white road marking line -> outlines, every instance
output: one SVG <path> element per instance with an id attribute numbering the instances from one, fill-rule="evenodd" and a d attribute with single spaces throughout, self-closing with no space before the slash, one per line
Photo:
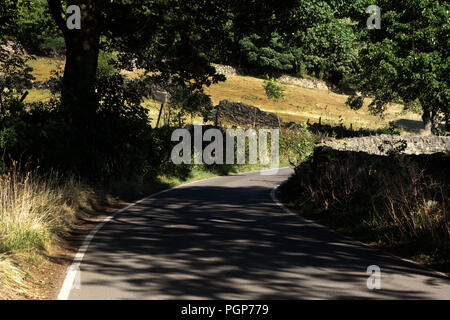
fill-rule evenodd
<path id="1" fill-rule="evenodd" d="M 110 215 L 97 224 L 95 228 L 91 230 L 84 240 L 81 246 L 78 250 L 70 266 L 68 267 L 66 276 L 57 298 L 59 300 L 67 300 L 73 287 L 75 281 L 77 276 L 81 276 L 78 273 L 80 269 L 80 266 L 85 255 L 91 242 L 97 233 L 104 225 L 110 221 L 115 217 L 120 214 L 126 211 L 132 207 L 152 198 L 175 189 L 183 187 L 192 184 L 201 182 L 212 179 L 232 176 L 248 174 L 263 171 L 265 170 L 254 170 L 256 171 L 244 172 L 240 173 L 226 176 L 217 176 L 199 180 L 194 181 L 176 186 L 172 188 L 161 191 L 146 197 L 129 205 Z"/>
<path id="2" fill-rule="evenodd" d="M 57 298 L 59 300 L 67 300 L 70 294 L 82 261 L 86 253 L 91 242 L 97 233 L 103 226 L 114 218 L 118 215 L 139 204 L 145 201 L 155 197 L 159 195 L 181 187 L 215 178 L 218 178 L 216 177 L 198 180 L 176 186 L 172 188 L 160 191 L 144 198 L 129 205 L 110 215 L 97 224 L 95 228 L 91 230 L 84 240 L 81 246 L 78 250 L 73 260 L 71 265 L 68 267 L 66 276 L 60 291 Z"/>

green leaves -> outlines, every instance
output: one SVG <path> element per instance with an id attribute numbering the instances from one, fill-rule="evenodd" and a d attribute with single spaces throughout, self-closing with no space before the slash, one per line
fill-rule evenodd
<path id="1" fill-rule="evenodd" d="M 19 101 L 20 97 L 26 89 L 31 88 L 31 82 L 34 78 L 30 73 L 32 69 L 27 65 L 27 61 L 31 58 L 24 57 L 24 53 L 23 49 L 20 45 L 0 40 L 0 115 L 3 115 L 8 112 L 12 112 L 11 106 L 15 105 L 14 101 Z"/>
<path id="2" fill-rule="evenodd" d="M 284 96 L 285 87 L 281 84 L 275 81 L 275 80 L 276 79 L 267 77 L 267 80 L 264 81 L 263 88 L 265 89 L 267 97 L 276 101 L 277 101 L 282 97 Z"/>
<path id="3" fill-rule="evenodd" d="M 256 34 L 253 34 L 243 39 L 239 42 L 245 52 L 248 63 L 254 67 L 271 70 L 284 71 L 288 71 L 293 69 L 294 56 L 282 41 L 281 36 L 275 32 L 271 34 L 270 39 L 264 39 L 260 36 Z"/>
<path id="4" fill-rule="evenodd" d="M 384 110 L 383 104 L 399 99 L 405 103 L 419 102 L 425 112 L 448 113 L 448 106 L 450 102 L 448 98 L 450 66 L 448 58 L 449 54 L 450 5 L 447 1 L 425 0 L 411 0 L 395 2 L 386 0 L 378 4 L 382 9 L 382 29 L 375 31 L 365 31 L 361 33 L 361 40 L 368 42 L 367 48 L 362 51 L 361 58 L 362 71 L 359 76 L 359 89 L 365 93 L 375 95 L 374 110 Z"/>
<path id="5" fill-rule="evenodd" d="M 362 107 L 364 102 L 364 98 L 363 97 L 354 95 L 355 96 L 349 96 L 349 97 L 346 102 L 346 104 L 350 106 L 350 108 L 354 110 L 358 110 Z"/>

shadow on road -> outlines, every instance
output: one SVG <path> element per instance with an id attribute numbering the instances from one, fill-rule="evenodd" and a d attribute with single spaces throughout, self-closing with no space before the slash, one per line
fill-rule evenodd
<path id="1" fill-rule="evenodd" d="M 421 288 L 408 287 L 408 279 L 416 281 L 422 275 L 430 277 L 424 284 L 428 289 L 444 281 L 434 274 L 416 266 L 393 258 L 342 237 L 326 229 L 303 221 L 298 217 L 284 213 L 270 198 L 270 189 L 263 186 L 237 187 L 205 186 L 192 186 L 173 190 L 132 208 L 128 213 L 118 217 L 104 227 L 96 236 L 82 265 L 83 298 L 106 298 L 99 293 L 108 288 L 112 298 L 159 299 L 257 299 L 352 298 L 361 297 L 417 299 L 429 297 Z M 381 266 L 383 274 L 382 281 L 383 290 L 372 292 L 366 288 L 366 268 L 373 264 Z M 407 277 L 403 288 L 395 286 L 396 274 Z"/>

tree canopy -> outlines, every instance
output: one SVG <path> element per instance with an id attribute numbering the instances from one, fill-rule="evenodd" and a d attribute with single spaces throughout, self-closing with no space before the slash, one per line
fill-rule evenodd
<path id="1" fill-rule="evenodd" d="M 211 66 L 212 62 L 229 64 L 264 75 L 281 72 L 299 76 L 308 75 L 348 87 L 374 98 L 370 110 L 381 115 L 390 101 L 421 108 L 425 125 L 436 133 L 440 117 L 445 116 L 448 125 L 450 112 L 449 2 L 440 0 L 380 0 L 377 4 L 381 9 L 381 29 L 368 30 L 366 23 L 369 15 L 366 11 L 372 0 L 289 0 L 284 2 L 249 0 L 42 0 L 0 0 L 0 52 L 2 101 L 9 101 L 1 119 L 3 134 L 13 146 L 14 131 L 30 138 L 17 139 L 29 147 L 16 145 L 10 148 L 18 157 L 23 149 L 29 148 L 29 154 L 52 163 L 63 157 L 67 167 L 89 167 L 88 171 L 125 172 L 128 167 L 143 171 L 152 152 L 136 148 L 136 141 L 142 144 L 150 143 L 147 115 L 140 105 L 149 85 L 157 84 L 172 91 L 176 107 L 189 112 L 197 112 L 211 101 L 203 93 L 204 87 L 226 79 Z M 48 106 L 24 107 L 21 95 L 30 84 L 29 70 L 20 51 L 22 44 L 29 53 L 65 52 L 66 62 L 61 86 L 61 99 Z M 81 29 L 68 29 L 66 8 L 75 4 L 81 8 Z M 138 81 L 127 81 L 118 70 L 144 70 Z M 348 101 L 353 108 L 360 108 L 364 99 L 354 97 Z M 130 157 L 124 159 L 120 150 L 129 150 Z M 36 146 L 45 145 L 51 146 L 44 149 Z M 32 126 L 30 120 L 41 124 Z"/>
<path id="2" fill-rule="evenodd" d="M 374 95 L 375 99 L 371 106 L 373 111 L 382 114 L 388 102 L 397 101 L 407 104 L 419 103 L 423 111 L 423 118 L 427 128 L 436 131 L 440 113 L 449 116 L 450 96 L 450 60 L 449 56 L 450 44 L 450 3 L 446 1 L 426 0 L 386 1 L 378 2 L 382 10 L 382 26 L 380 30 L 369 30 L 362 28 L 361 41 L 363 47 L 360 53 L 360 57 L 362 69 L 357 82 L 360 89 L 365 93 Z"/>

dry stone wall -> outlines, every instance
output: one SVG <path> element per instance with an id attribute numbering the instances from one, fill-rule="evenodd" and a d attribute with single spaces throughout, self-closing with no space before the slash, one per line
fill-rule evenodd
<path id="1" fill-rule="evenodd" d="M 281 118 L 274 113 L 265 112 L 256 107 L 238 102 L 231 102 L 227 100 L 223 100 L 211 110 L 207 119 L 222 125 L 225 121 L 237 125 L 241 125 L 262 128 L 282 128 L 293 131 L 298 130 L 305 130 L 302 126 L 294 122 L 283 122 Z"/>
<path id="2" fill-rule="evenodd" d="M 211 66 L 212 66 L 216 69 L 216 73 L 221 74 L 227 76 L 234 76 L 238 74 L 237 70 L 234 68 L 230 66 L 225 65 L 217 64 L 212 63 Z"/>
<path id="3" fill-rule="evenodd" d="M 315 80 L 303 78 L 294 77 L 287 75 L 283 75 L 276 80 L 279 82 L 285 84 L 289 84 L 294 85 L 305 88 L 324 90 L 329 90 L 329 88 L 326 82 L 325 81 Z"/>
<path id="4" fill-rule="evenodd" d="M 450 137 L 440 136 L 410 136 L 388 135 L 381 135 L 377 136 L 374 136 L 346 139 L 331 139 L 319 145 L 319 146 L 326 147 L 339 151 L 348 151 L 361 152 L 378 155 L 385 155 L 386 153 L 379 150 L 379 145 L 385 145 L 385 150 L 389 150 L 389 146 L 398 146 L 402 140 L 406 141 L 406 149 L 400 153 L 415 155 L 424 154 L 431 154 L 450 151 Z"/>
<path id="5" fill-rule="evenodd" d="M 282 123 L 281 119 L 276 114 L 265 112 L 253 106 L 238 102 L 230 102 L 226 100 L 222 100 L 212 111 L 209 117 L 209 120 L 222 123 L 223 122 L 229 122 L 240 125 L 249 125 L 254 127 L 267 128 L 278 128 Z"/>
<path id="6" fill-rule="evenodd" d="M 304 88 L 323 90 L 329 90 L 337 93 L 344 94 L 355 94 L 352 90 L 340 88 L 333 84 L 322 80 L 304 78 L 296 77 L 288 75 L 282 75 L 277 77 L 276 76 L 276 81 L 280 82 L 280 83 L 298 86 Z M 243 73 L 232 66 L 226 65 L 210 63 L 215 68 L 217 73 L 227 76 L 235 76 Z M 244 74 L 251 75 L 252 73 L 248 71 Z"/>

